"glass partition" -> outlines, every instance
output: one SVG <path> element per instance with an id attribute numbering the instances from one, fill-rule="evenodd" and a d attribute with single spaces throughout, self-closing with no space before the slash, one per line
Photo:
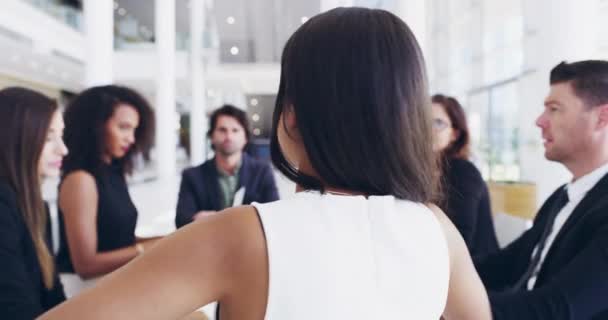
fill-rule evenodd
<path id="1" fill-rule="evenodd" d="M 518 116 L 519 112 L 517 79 L 515 78 L 483 88 L 471 93 L 468 98 L 468 106 L 467 111 L 471 134 L 472 143 L 475 148 L 475 161 L 480 166 L 484 178 L 494 181 L 520 181 L 519 139 L 519 129 Z"/>

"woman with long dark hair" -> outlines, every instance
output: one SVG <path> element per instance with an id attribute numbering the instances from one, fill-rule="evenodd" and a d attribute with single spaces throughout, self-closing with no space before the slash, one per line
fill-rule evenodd
<path id="1" fill-rule="evenodd" d="M 297 193 L 292 197 L 274 202 L 231 208 L 186 226 L 101 282 L 93 289 L 57 308 L 41 319 L 175 319 L 211 301 L 220 301 L 220 319 L 438 319 L 443 313 L 447 319 L 491 319 L 490 310 L 486 293 L 457 230 L 437 207 L 427 204 L 435 199 L 436 184 L 430 113 L 423 59 L 414 35 L 400 19 L 387 11 L 359 8 L 338 8 L 311 18 L 292 35 L 283 50 L 281 78 L 274 114 L 271 148 L 273 164 L 297 185 Z"/>
<path id="2" fill-rule="evenodd" d="M 72 152 L 65 158 L 59 191 L 60 231 L 60 247 L 58 255 L 58 264 L 63 277 L 71 283 L 65 282 L 68 295 L 75 293 L 68 285 L 77 280 L 69 277 L 75 273 L 80 277 L 85 279 L 94 278 L 111 272 L 125 264 L 145 250 L 145 244 L 137 242 L 134 234 L 138 213 L 129 195 L 125 176 L 131 172 L 135 155 L 139 153 L 147 156 L 153 136 L 153 112 L 147 101 L 132 89 L 113 85 L 89 88 L 76 96 L 66 109 L 65 116 L 65 143 Z"/>
<path id="3" fill-rule="evenodd" d="M 498 250 L 498 245 L 492 218 L 489 194 L 486 184 L 477 168 L 468 160 L 470 155 L 470 136 L 464 110 L 460 104 L 455 98 L 439 94 L 432 96 L 433 126 L 435 135 L 434 148 L 441 160 L 444 184 L 443 189 L 445 196 L 441 206 L 461 234 L 472 256 L 482 256 Z"/>
<path id="4" fill-rule="evenodd" d="M 61 302 L 65 299 L 62 286 L 57 276 L 54 260 L 51 252 L 49 215 L 41 194 L 41 184 L 44 177 L 58 177 L 62 159 L 67 151 L 62 139 L 63 119 L 55 101 L 37 92 L 23 88 L 14 87 L 0 90 L 0 259 L 2 267 L 0 273 L 0 319 L 32 319 Z"/>

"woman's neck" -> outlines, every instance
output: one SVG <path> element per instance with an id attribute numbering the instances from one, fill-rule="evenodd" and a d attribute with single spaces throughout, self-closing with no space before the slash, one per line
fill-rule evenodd
<path id="1" fill-rule="evenodd" d="M 367 196 L 367 194 L 362 192 L 355 191 L 343 188 L 331 187 L 327 186 L 323 186 L 323 192 L 326 193 L 338 195 L 351 196 Z M 309 190 L 298 184 L 297 186 L 296 184 L 296 192 L 302 192 L 307 191 Z"/>
<path id="2" fill-rule="evenodd" d="M 110 155 L 104 154 L 101 159 L 102 159 L 102 163 L 103 162 L 106 164 L 111 164 L 112 160 L 112 157 Z"/>

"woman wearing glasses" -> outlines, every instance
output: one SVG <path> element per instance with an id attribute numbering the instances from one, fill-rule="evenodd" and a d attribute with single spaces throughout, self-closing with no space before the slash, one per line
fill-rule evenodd
<path id="1" fill-rule="evenodd" d="M 435 136 L 434 149 L 441 157 L 444 175 L 443 177 L 445 198 L 442 204 L 442 208 L 458 229 L 463 237 L 472 256 L 485 255 L 498 249 L 497 241 L 493 224 L 488 191 L 479 171 L 468 159 L 470 155 L 470 141 L 468 128 L 464 111 L 458 101 L 452 97 L 437 94 L 432 97 L 433 124 Z"/>

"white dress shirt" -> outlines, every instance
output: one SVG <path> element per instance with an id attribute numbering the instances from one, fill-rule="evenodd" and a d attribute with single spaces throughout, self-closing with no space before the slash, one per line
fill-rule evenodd
<path id="1" fill-rule="evenodd" d="M 564 206 L 555 218 L 553 227 L 551 232 L 547 239 L 546 245 L 543 249 L 540 260 L 535 269 L 527 284 L 528 290 L 532 290 L 536 281 L 538 273 L 557 235 L 574 210 L 587 193 L 590 190 L 598 183 L 600 179 L 608 173 L 608 162 L 600 167 L 578 179 L 567 184 L 566 187 L 569 202 Z M 532 254 L 533 258 L 538 249 L 538 244 Z"/>

